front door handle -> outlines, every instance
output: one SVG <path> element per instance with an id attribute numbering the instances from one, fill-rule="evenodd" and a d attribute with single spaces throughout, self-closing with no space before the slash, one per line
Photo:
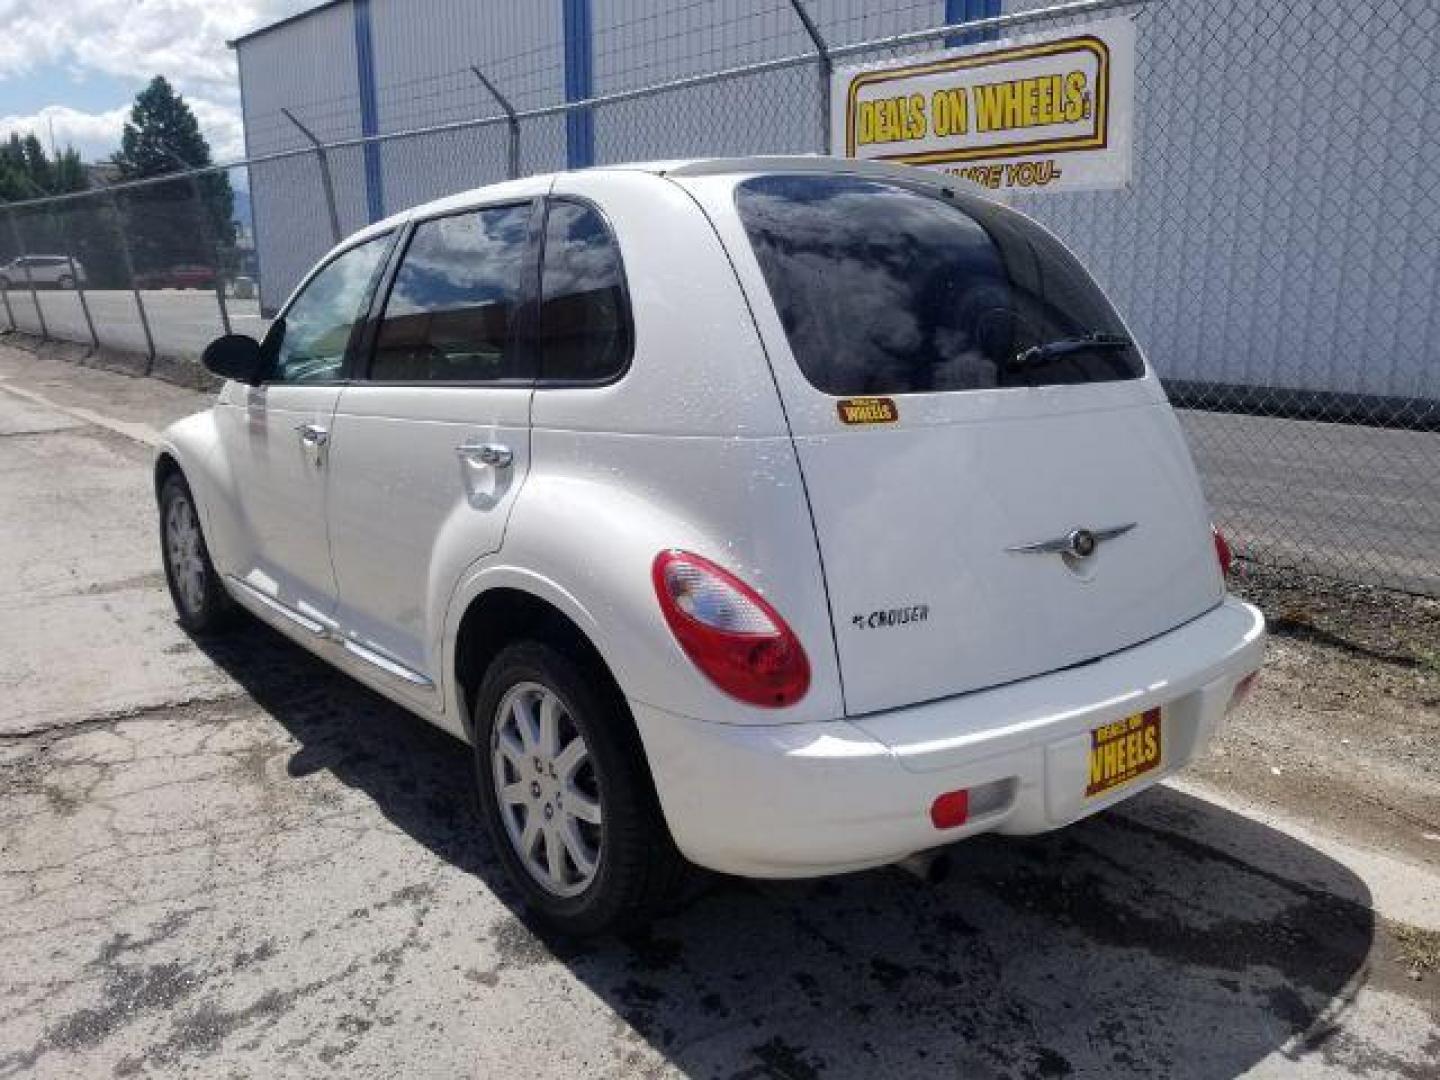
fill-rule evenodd
<path id="1" fill-rule="evenodd" d="M 464 461 L 500 469 L 508 468 L 512 465 L 514 456 L 512 450 L 503 444 L 470 442 L 468 441 L 456 447 L 456 454 Z"/>
<path id="2" fill-rule="evenodd" d="M 297 426 L 295 430 L 299 435 L 301 442 L 309 447 L 318 449 L 327 445 L 329 440 L 329 431 L 324 427 L 311 423 L 305 423 Z"/>

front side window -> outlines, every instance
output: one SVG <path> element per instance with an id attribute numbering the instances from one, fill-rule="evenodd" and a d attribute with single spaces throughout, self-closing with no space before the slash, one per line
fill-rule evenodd
<path id="1" fill-rule="evenodd" d="M 852 176 L 786 174 L 756 177 L 737 187 L 737 208 L 803 375 L 819 390 L 834 395 L 899 394 L 1110 381 L 1141 377 L 1144 368 L 1117 315 L 1083 267 L 1046 232 L 1004 207 L 976 199 L 956 201 L 893 183 Z"/>
<path id="2" fill-rule="evenodd" d="M 526 204 L 486 209 L 425 221 L 417 226 L 397 272 L 378 332 L 369 378 L 377 382 L 486 382 L 523 376 L 523 364 L 518 355 L 514 323 L 521 300 L 531 207 Z"/>
<path id="3" fill-rule="evenodd" d="M 265 345 L 275 350 L 271 381 L 286 383 L 329 382 L 341 377 L 345 354 L 355 321 L 362 315 L 390 241 L 388 234 L 362 243 L 333 259 L 308 282 L 281 319 L 275 325 Z"/>
<path id="4" fill-rule="evenodd" d="M 625 369 L 631 350 L 631 328 L 618 247 L 604 219 L 592 206 L 558 199 L 550 204 L 546 220 L 539 323 L 540 373 L 547 380 L 595 382 L 612 379 Z"/>

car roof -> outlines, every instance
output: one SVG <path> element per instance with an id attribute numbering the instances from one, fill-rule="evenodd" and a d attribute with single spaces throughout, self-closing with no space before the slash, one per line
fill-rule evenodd
<path id="1" fill-rule="evenodd" d="M 970 182 L 958 177 L 908 166 L 814 154 L 671 159 L 602 165 L 571 171 L 572 176 L 593 173 L 642 173 L 671 178 L 789 172 L 857 175 L 947 186 L 971 187 Z M 513 195 L 516 199 L 529 198 L 548 192 L 557 177 L 567 173 L 551 172 L 465 190 L 402 211 L 370 226 L 351 237 L 356 239 L 382 232 L 416 216 L 430 216 L 452 209 L 460 209 L 480 201 L 492 202 Z"/>
<path id="2" fill-rule="evenodd" d="M 603 173 L 632 173 L 677 179 L 717 176 L 791 172 L 865 176 L 949 189 L 959 187 L 980 192 L 979 186 L 960 177 L 908 166 L 814 154 L 669 159 L 593 166 L 578 170 L 544 173 L 468 189 L 399 211 L 348 236 L 332 252 L 347 248 L 401 226 L 412 219 L 433 217 L 511 198 L 518 201 L 548 194 L 558 176 Z"/>
<path id="3" fill-rule="evenodd" d="M 674 178 L 765 173 L 818 173 L 867 176 L 946 185 L 953 183 L 969 186 L 970 181 L 929 170 L 877 161 L 841 158 L 823 154 L 800 154 L 796 155 L 757 155 L 729 157 L 677 159 L 600 167 L 609 170 L 643 171 Z"/>

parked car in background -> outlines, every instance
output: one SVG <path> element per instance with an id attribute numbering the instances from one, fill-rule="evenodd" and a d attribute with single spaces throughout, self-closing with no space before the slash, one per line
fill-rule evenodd
<path id="1" fill-rule="evenodd" d="M 183 264 L 162 269 L 138 272 L 135 276 L 136 287 L 147 290 L 164 289 L 214 289 L 218 272 L 213 267 L 197 264 Z"/>
<path id="2" fill-rule="evenodd" d="M 0 266 L 0 289 L 28 288 L 32 284 L 37 287 L 72 289 L 78 283 L 83 286 L 87 281 L 86 272 L 80 261 L 64 255 L 45 255 L 38 254 L 22 256 Z"/>
<path id="3" fill-rule="evenodd" d="M 646 917 L 674 895 L 688 862 L 731 874 L 780 878 L 838 873 L 914 859 L 977 833 L 1031 834 L 1058 828 L 1124 800 L 1191 762 L 1212 740 L 1262 664 L 1264 618 L 1225 590 L 1229 550 L 1212 527 L 1182 432 L 1158 380 L 1103 292 L 1073 255 L 1040 224 L 932 172 L 823 158 L 753 158 L 594 169 L 513 181 L 427 204 L 366 228 L 329 253 L 292 295 L 262 343 L 232 335 L 210 345 L 205 364 L 228 379 L 214 407 L 168 428 L 154 467 L 164 566 L 182 626 L 209 633 L 238 605 L 388 697 L 472 744 L 480 802 L 496 853 L 532 908 L 568 932 L 593 932 Z"/>

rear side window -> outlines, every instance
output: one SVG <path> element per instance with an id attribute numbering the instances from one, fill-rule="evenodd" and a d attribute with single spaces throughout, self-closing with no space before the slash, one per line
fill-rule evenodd
<path id="1" fill-rule="evenodd" d="M 1144 368 L 1117 315 L 1085 270 L 1057 241 L 1016 213 L 978 199 L 955 201 L 894 184 L 856 176 L 787 175 L 760 176 L 737 187 L 737 206 L 799 366 L 813 386 L 832 395 L 897 394 L 1108 381 L 1141 377 Z"/>
<path id="2" fill-rule="evenodd" d="M 539 324 L 540 374 L 546 380 L 594 382 L 610 380 L 622 373 L 630 357 L 632 333 L 619 250 L 605 220 L 591 205 L 557 199 L 549 204 L 545 231 Z"/>
<path id="3" fill-rule="evenodd" d="M 524 376 L 513 327 L 522 294 L 522 277 L 526 259 L 530 204 L 485 209 L 424 221 L 417 225 L 397 271 L 379 328 L 369 375 L 372 381 L 403 382 L 486 382 Z"/>

